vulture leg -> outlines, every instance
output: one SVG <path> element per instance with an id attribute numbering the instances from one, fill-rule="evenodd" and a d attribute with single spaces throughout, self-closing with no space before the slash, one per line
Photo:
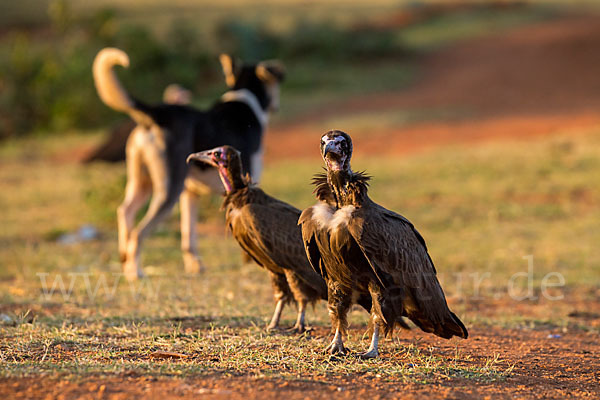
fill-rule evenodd
<path id="1" fill-rule="evenodd" d="M 344 347 L 342 337 L 341 330 L 336 328 L 336 332 L 334 338 L 330 344 L 324 351 L 328 352 L 333 355 L 336 354 L 346 355 L 348 350 Z"/>
<path id="2" fill-rule="evenodd" d="M 372 318 L 373 324 L 373 332 L 371 341 L 370 345 L 368 349 L 365 353 L 360 354 L 359 357 L 365 359 L 378 357 L 378 349 L 379 333 L 380 325 L 377 321 L 376 323 L 377 317 Z"/>
<path id="3" fill-rule="evenodd" d="M 305 313 L 307 301 L 304 299 L 300 299 L 298 302 L 298 313 L 297 320 L 295 324 L 291 329 L 290 327 L 290 332 L 300 333 L 304 333 L 306 331 L 305 324 Z"/>
<path id="4" fill-rule="evenodd" d="M 306 331 L 305 324 L 305 313 L 306 307 L 310 300 L 318 297 L 318 293 L 310 286 L 302 281 L 296 273 L 286 269 L 285 273 L 288 285 L 298 306 L 298 313 L 296 323 L 289 331 L 301 334 Z"/>
<path id="5" fill-rule="evenodd" d="M 383 299 L 381 291 L 378 285 L 372 282 L 369 282 L 368 287 L 372 302 L 370 323 L 369 324 L 372 331 L 372 336 L 370 345 L 367 351 L 359 355 L 359 357 L 365 359 L 378 357 L 378 349 L 379 333 L 381 322 L 383 322 L 385 317 L 381 317 L 381 315 L 385 315 L 382 310 L 382 303 Z"/>
<path id="6" fill-rule="evenodd" d="M 334 354 L 339 353 L 343 355 L 347 354 L 347 349 L 344 347 L 342 337 L 346 333 L 347 325 L 347 315 L 352 303 L 352 295 L 345 293 L 337 283 L 332 281 L 328 281 L 328 307 L 332 325 L 335 329 L 335 335 L 333 340 L 329 346 L 326 349 L 329 353 Z"/>
<path id="7" fill-rule="evenodd" d="M 270 274 L 271 278 L 271 281 L 274 293 L 274 297 L 276 301 L 276 305 L 274 313 L 270 322 L 268 326 L 267 325 L 267 330 L 272 330 L 278 327 L 278 326 L 282 311 L 286 302 L 290 300 L 292 295 L 285 275 L 271 272 Z"/>
<path id="8" fill-rule="evenodd" d="M 283 299 L 279 299 L 276 304 L 276 307 L 274 313 L 270 322 L 268 326 L 267 325 L 267 330 L 272 330 L 277 328 L 278 326 L 281 315 L 284 305 L 284 301 Z"/>

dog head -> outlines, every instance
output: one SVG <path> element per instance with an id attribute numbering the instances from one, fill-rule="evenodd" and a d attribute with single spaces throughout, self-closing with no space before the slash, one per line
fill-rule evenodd
<path id="1" fill-rule="evenodd" d="M 224 54 L 220 54 L 220 60 L 227 84 L 231 90 L 247 89 L 255 95 L 263 110 L 276 112 L 279 108 L 279 87 L 285 76 L 285 70 L 281 62 L 274 60 L 262 61 L 256 64 L 245 64 L 233 59 L 230 55 Z"/>

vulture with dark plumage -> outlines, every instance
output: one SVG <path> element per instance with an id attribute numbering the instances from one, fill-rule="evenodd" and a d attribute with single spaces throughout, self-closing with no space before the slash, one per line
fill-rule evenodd
<path id="1" fill-rule="evenodd" d="M 328 172 L 314 177 L 316 198 L 321 202 L 304 210 L 299 220 L 306 253 L 313 268 L 326 279 L 328 290 L 328 305 L 335 336 L 327 350 L 333 353 L 346 354 L 342 339 L 347 327 L 346 315 L 351 305 L 359 296 L 370 295 L 372 301 L 370 327 L 373 331 L 369 349 L 360 356 L 367 358 L 377 357 L 380 325 L 386 334 L 390 333 L 396 324 L 408 328 L 402 317 L 407 317 L 424 331 L 446 338 L 454 336 L 468 338 L 467 329 L 456 315 L 450 311 L 423 238 L 408 219 L 373 202 L 368 195 L 368 175 L 351 171 L 352 140 L 345 132 L 333 130 L 321 137 L 320 150 Z"/>
<path id="2" fill-rule="evenodd" d="M 305 331 L 305 311 L 307 303 L 313 303 L 321 299 L 327 300 L 327 287 L 322 277 L 313 270 L 307 259 L 303 248 L 300 228 L 297 223 L 301 211 L 270 196 L 259 188 L 252 185 L 242 174 L 240 153 L 231 146 L 224 146 L 193 154 L 188 157 L 188 162 L 199 162 L 209 164 L 217 169 L 225 189 L 225 196 L 223 207 L 226 212 L 226 222 L 234 237 L 245 252 L 257 263 L 269 271 L 276 301 L 276 307 L 268 329 L 277 328 L 284 305 L 290 302 L 296 303 L 298 310 L 297 322 L 292 330 L 300 333 Z"/>

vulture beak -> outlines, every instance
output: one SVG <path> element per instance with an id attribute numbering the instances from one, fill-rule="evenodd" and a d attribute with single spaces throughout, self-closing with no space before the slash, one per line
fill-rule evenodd
<path id="1" fill-rule="evenodd" d="M 328 169 L 335 171 L 340 171 L 343 167 L 346 158 L 339 144 L 333 141 L 329 141 L 325 146 L 323 150 L 323 158 L 327 165 Z"/>
<path id="2" fill-rule="evenodd" d="M 332 141 L 331 141 L 326 144 L 326 145 L 323 152 L 323 157 L 326 158 L 329 153 L 332 153 L 338 156 L 340 156 L 339 151 L 339 149 L 336 143 Z"/>
<path id="3" fill-rule="evenodd" d="M 210 165 L 214 167 L 219 166 L 213 156 L 213 151 L 211 150 L 204 151 L 195 153 L 189 155 L 186 161 L 189 164 L 198 163 L 202 163 Z"/>

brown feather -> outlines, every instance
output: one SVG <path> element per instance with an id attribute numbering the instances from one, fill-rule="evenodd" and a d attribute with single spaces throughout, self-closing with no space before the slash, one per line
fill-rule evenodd
<path id="1" fill-rule="evenodd" d="M 315 194 L 320 203 L 303 211 L 298 223 L 302 226 L 302 237 L 307 257 L 315 271 L 319 272 L 335 290 L 330 291 L 330 308 L 333 312 L 332 323 L 345 322 L 347 308 L 336 309 L 334 304 L 343 304 L 356 293 L 370 294 L 372 301 L 372 312 L 379 317 L 388 333 L 392 331 L 395 324 L 406 327 L 402 317 L 408 317 L 421 329 L 445 338 L 456 336 L 467 338 L 468 331 L 458 317 L 449 310 L 433 264 L 422 236 L 407 219 L 373 202 L 368 196 L 368 176 L 363 173 L 355 173 L 349 170 L 331 171 L 314 176 Z"/>
<path id="2" fill-rule="evenodd" d="M 231 193 L 225 198 L 224 205 L 226 212 L 226 221 L 235 239 L 246 252 L 260 265 L 274 273 L 283 274 L 287 270 L 291 271 L 306 288 L 302 289 L 310 302 L 320 299 L 326 299 L 326 289 L 325 282 L 312 268 L 306 257 L 302 242 L 301 231 L 297 224 L 300 211 L 288 204 L 274 198 L 265 193 L 259 188 L 250 186 Z"/>
<path id="3" fill-rule="evenodd" d="M 466 338 L 468 334 L 466 328 L 449 309 L 442 289 L 437 278 L 435 269 L 422 237 L 410 222 L 403 217 L 369 201 L 356 211 L 348 225 L 348 229 L 372 268 L 390 276 L 393 280 L 387 285 L 403 288 L 405 295 L 404 311 L 409 318 L 424 330 L 443 337 L 450 337 L 454 335 Z"/>
<path id="4" fill-rule="evenodd" d="M 190 155 L 188 161 L 205 163 L 217 169 L 226 192 L 222 206 L 226 213 L 226 223 L 233 236 L 241 247 L 256 263 L 269 271 L 277 305 L 268 328 L 275 328 L 278 324 L 283 304 L 294 300 L 298 305 L 298 318 L 294 328 L 298 333 L 305 330 L 304 319 L 305 307 L 307 303 L 313 303 L 321 299 L 327 299 L 327 287 L 322 277 L 313 270 L 305 254 L 301 230 L 297 223 L 301 210 L 268 195 L 259 188 L 251 184 L 249 176 L 242 176 L 240 152 L 230 146 L 221 146 L 216 148 Z"/>

